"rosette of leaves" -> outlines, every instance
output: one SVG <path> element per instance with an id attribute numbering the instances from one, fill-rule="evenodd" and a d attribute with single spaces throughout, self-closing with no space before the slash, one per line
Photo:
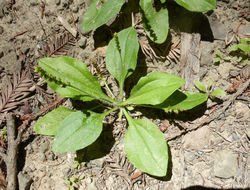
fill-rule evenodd
<path id="1" fill-rule="evenodd" d="M 142 17 L 143 26 L 145 30 L 148 37 L 153 41 L 158 44 L 165 42 L 168 34 L 169 26 L 168 11 L 165 5 L 166 0 L 140 0 L 139 4 L 141 19 Z M 90 6 L 83 16 L 81 23 L 82 24 L 81 29 L 84 32 L 88 32 L 106 23 L 120 12 L 121 8 L 125 1 L 123 0 L 91 0 Z M 214 9 L 216 6 L 216 0 L 175 0 L 176 3 L 188 10 L 194 12 L 205 12 Z M 157 3 L 157 11 L 155 6 Z"/>
<path id="2" fill-rule="evenodd" d="M 55 136 L 52 146 L 52 150 L 56 152 L 70 152 L 79 150 L 84 148 L 95 142 L 101 133 L 103 128 L 102 121 L 108 114 L 117 110 L 128 120 L 128 128 L 125 135 L 124 146 L 128 158 L 139 170 L 155 176 L 165 176 L 168 164 L 168 147 L 164 136 L 154 123 L 145 119 L 135 119 L 130 116 L 130 108 L 136 106 L 152 107 L 167 110 L 186 110 L 191 109 L 207 100 L 207 95 L 200 93 L 182 92 L 178 89 L 185 84 L 184 80 L 178 76 L 161 72 L 153 72 L 141 78 L 138 82 L 132 89 L 129 97 L 125 99 L 123 90 L 125 80 L 132 74 L 136 67 L 139 45 L 135 29 L 131 27 L 123 30 L 114 36 L 108 45 L 106 57 L 106 65 L 109 72 L 117 81 L 119 85 L 120 93 L 120 97 L 111 98 L 103 92 L 100 84 L 97 78 L 91 75 L 85 63 L 73 58 L 68 57 L 48 58 L 43 58 L 39 60 L 39 65 L 35 68 L 40 75 L 44 76 L 49 86 L 61 96 L 84 101 L 89 101 L 95 99 L 100 101 L 107 109 L 103 114 L 88 110 L 72 110 L 65 107 L 60 107 L 47 114 L 38 120 L 34 127 L 35 132 L 39 134 L 46 135 Z"/>

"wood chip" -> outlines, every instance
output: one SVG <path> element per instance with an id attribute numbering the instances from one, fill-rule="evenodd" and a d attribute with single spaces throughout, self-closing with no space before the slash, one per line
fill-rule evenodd
<path id="1" fill-rule="evenodd" d="M 77 31 L 68 24 L 68 22 L 67 22 L 60 16 L 58 16 L 58 19 L 65 28 L 67 30 L 76 38 L 77 34 Z"/>

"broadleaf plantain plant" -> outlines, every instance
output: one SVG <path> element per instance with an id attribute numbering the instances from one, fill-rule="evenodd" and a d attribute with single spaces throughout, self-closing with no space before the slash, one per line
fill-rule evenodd
<path id="1" fill-rule="evenodd" d="M 169 25 L 168 11 L 165 6 L 166 0 L 150 0 L 140 0 L 139 3 L 140 13 L 142 20 L 144 28 L 148 37 L 154 42 L 158 44 L 164 43 L 168 35 Z M 81 28 L 82 32 L 88 32 L 108 22 L 112 18 L 119 13 L 125 0 L 107 0 L 103 1 L 99 0 L 91 0 L 90 5 L 88 9 L 83 16 L 81 22 Z M 173 0 L 178 4 L 188 10 L 192 12 L 206 12 L 211 10 L 216 7 L 216 0 Z M 159 5 L 158 10 L 157 11 L 154 5 L 155 4 Z"/>
<path id="2" fill-rule="evenodd" d="M 136 32 L 134 28 L 130 27 L 114 35 L 108 46 L 106 57 L 106 65 L 108 70 L 111 74 L 118 82 L 120 90 L 120 96 L 112 98 L 103 92 L 100 84 L 97 78 L 91 75 L 85 64 L 77 59 L 68 57 L 48 58 L 41 58 L 35 70 L 42 76 L 44 76 L 49 86 L 61 96 L 84 101 L 88 101 L 96 99 L 105 105 L 108 111 L 102 113 L 98 113 L 88 110 L 72 110 L 65 107 L 60 107 L 47 114 L 38 120 L 34 127 L 35 132 L 39 134 L 46 135 L 55 136 L 52 146 L 52 150 L 56 152 L 70 152 L 79 150 L 84 148 L 96 141 L 102 131 L 102 122 L 105 116 L 117 110 L 124 115 L 128 122 L 128 129 L 125 135 L 124 147 L 128 158 L 139 170 L 155 176 L 165 176 L 168 164 L 168 149 L 166 141 L 161 131 L 151 121 L 143 119 L 134 119 L 130 116 L 129 111 L 131 107 L 138 106 L 157 108 L 167 111 L 177 111 L 188 110 L 206 101 L 209 95 L 203 93 L 185 92 L 178 90 L 181 86 L 185 84 L 184 80 L 178 76 L 161 72 L 153 72 L 141 78 L 138 82 L 132 89 L 129 97 L 125 99 L 123 88 L 125 79 L 132 74 L 136 67 L 139 45 Z"/>

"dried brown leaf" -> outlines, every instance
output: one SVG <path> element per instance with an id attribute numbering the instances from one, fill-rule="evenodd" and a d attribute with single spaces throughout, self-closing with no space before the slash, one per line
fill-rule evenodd
<path id="1" fill-rule="evenodd" d="M 42 50 L 39 52 L 41 57 L 52 57 L 66 55 L 68 50 L 69 50 L 70 46 L 74 45 L 75 41 L 74 37 L 69 33 L 64 33 L 64 34 L 59 36 L 55 36 L 52 38 L 48 39 L 48 40 L 47 44 L 42 46 Z"/>
<path id="2" fill-rule="evenodd" d="M 30 92 L 29 88 L 32 86 L 32 81 L 30 80 L 28 71 L 27 70 L 25 71 L 13 74 L 13 78 L 11 81 L 9 77 L 7 77 L 8 83 L 2 88 L 0 96 L 0 113 L 1 113 L 14 109 L 19 105 L 23 103 L 24 99 Z"/>

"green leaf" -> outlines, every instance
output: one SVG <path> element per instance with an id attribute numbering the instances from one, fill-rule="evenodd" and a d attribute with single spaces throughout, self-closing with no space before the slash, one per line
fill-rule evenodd
<path id="1" fill-rule="evenodd" d="M 167 8 L 163 8 L 163 7 L 158 11 L 155 10 L 153 6 L 154 0 L 140 0 L 140 14 L 142 18 L 144 28 L 148 37 L 153 41 L 156 43 L 160 44 L 164 42 L 166 39 L 168 34 L 169 24 L 168 16 L 168 12 Z"/>
<path id="2" fill-rule="evenodd" d="M 214 57 L 214 62 L 217 63 L 221 61 L 222 59 L 219 57 L 215 58 Z"/>
<path id="3" fill-rule="evenodd" d="M 210 93 L 210 95 L 215 96 L 223 96 L 227 93 L 223 90 L 221 89 L 216 89 Z"/>
<path id="4" fill-rule="evenodd" d="M 195 81 L 194 84 L 197 89 L 202 92 L 206 92 L 205 93 L 207 92 L 205 85 L 201 82 L 199 81 Z"/>
<path id="5" fill-rule="evenodd" d="M 184 93 L 178 90 L 177 90 L 168 98 L 162 103 L 158 105 L 153 106 L 154 108 L 158 108 L 162 109 L 166 112 L 172 112 L 172 111 L 176 112 L 189 110 L 201 104 L 206 101 L 207 101 L 208 95 L 203 93 L 189 92 L 188 91 L 184 92 Z"/>
<path id="6" fill-rule="evenodd" d="M 63 56 L 64 57 L 50 58 L 43 58 L 39 60 L 39 66 L 38 71 L 42 69 L 41 74 L 45 76 L 51 88 L 57 92 L 60 96 L 65 97 L 69 97 L 84 100 L 89 100 L 101 98 L 108 100 L 113 102 L 113 100 L 103 93 L 99 82 L 97 78 L 91 75 L 91 74 L 84 63 L 74 58 Z"/>
<path id="7" fill-rule="evenodd" d="M 44 116 L 39 118 L 35 125 L 34 126 L 34 131 L 39 134 L 45 135 L 49 135 L 53 136 L 56 135 L 58 128 L 61 122 L 69 115 L 74 111 L 68 108 L 61 106 L 63 107 L 57 107 L 59 108 L 55 109 Z"/>
<path id="8" fill-rule="evenodd" d="M 101 134 L 102 128 L 102 121 L 106 114 L 100 114 L 92 112 L 84 113 L 80 111 L 76 111 L 78 112 L 71 113 L 68 117 L 66 117 L 60 125 L 57 133 L 55 137 L 54 141 L 52 145 L 52 150 L 55 152 L 72 152 L 86 147 L 93 143 L 99 136 Z"/>
<path id="9" fill-rule="evenodd" d="M 210 91 L 213 83 L 214 82 L 212 78 L 209 78 L 208 82 L 207 83 L 207 90 Z"/>
<path id="10" fill-rule="evenodd" d="M 216 50 L 216 55 L 220 58 L 222 59 L 222 56 L 220 51 L 218 50 Z"/>
<path id="11" fill-rule="evenodd" d="M 248 63 L 248 59 L 245 59 L 243 63 L 243 66 L 246 66 Z"/>
<path id="12" fill-rule="evenodd" d="M 250 45 L 246 44 L 241 44 L 243 43 L 239 44 L 238 43 L 238 48 L 247 53 L 250 53 Z"/>
<path id="13" fill-rule="evenodd" d="M 130 162 L 135 165 L 136 168 L 151 175 L 158 176 L 165 176 L 166 174 L 168 163 L 168 149 L 166 141 L 163 135 L 157 127 L 157 126 L 148 120 L 144 120 L 140 119 L 135 120 L 130 117 L 126 115 L 129 125 L 128 129 L 126 133 L 124 141 L 125 151 Z"/>
<path id="14" fill-rule="evenodd" d="M 238 45 L 236 44 L 229 47 L 229 49 L 230 53 L 232 51 L 237 51 L 238 49 Z"/>
<path id="15" fill-rule="evenodd" d="M 134 28 L 130 27 L 130 28 L 125 29 L 120 32 L 117 34 L 115 36 L 110 42 L 107 49 L 106 58 L 106 65 L 108 70 L 115 79 L 119 82 L 120 86 L 123 86 L 123 84 L 126 78 L 130 75 L 131 75 L 134 70 L 136 66 L 137 60 L 137 56 L 139 49 L 139 45 L 136 32 Z"/>
<path id="16" fill-rule="evenodd" d="M 161 3 L 165 3 L 167 1 L 165 0 L 161 0 Z"/>
<path id="17" fill-rule="evenodd" d="M 114 17 L 118 14 L 121 8 L 124 3 L 124 0 L 105 0 L 104 4 L 103 2 L 102 4 L 100 0 L 91 0 L 91 3 L 88 9 L 83 16 L 81 22 L 82 26 L 81 27 L 82 32 L 88 32 L 104 24 Z"/>
<path id="18" fill-rule="evenodd" d="M 214 9 L 215 7 L 216 9 L 216 0 L 175 0 L 176 3 L 190 11 L 195 12 L 206 12 Z"/>
<path id="19" fill-rule="evenodd" d="M 176 90 L 180 87 L 185 84 L 185 80 L 175 75 L 163 73 L 164 72 L 152 72 L 146 76 L 141 78 L 138 83 L 138 84 L 134 86 L 131 92 L 130 96 L 127 100 L 123 102 L 123 105 L 130 104 L 130 103 L 135 104 L 150 104 L 154 105 L 162 103 L 165 99 L 166 99 Z"/>

